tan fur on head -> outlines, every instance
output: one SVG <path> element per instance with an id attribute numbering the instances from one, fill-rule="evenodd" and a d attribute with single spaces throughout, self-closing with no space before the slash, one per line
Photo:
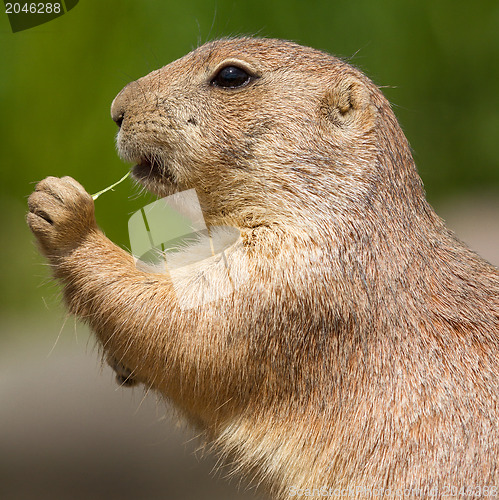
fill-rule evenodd
<path id="1" fill-rule="evenodd" d="M 215 263 L 197 264 L 182 276 L 181 290 L 164 274 L 137 269 L 131 256 L 112 244 L 95 226 L 91 198 L 72 178 L 45 179 L 30 198 L 29 224 L 63 286 L 69 309 L 90 324 L 122 378 L 141 382 L 158 390 L 179 407 L 191 422 L 205 431 L 209 441 L 234 468 L 264 484 L 275 498 L 287 498 L 295 491 L 352 488 L 368 498 L 378 491 L 410 488 L 443 496 L 447 488 L 481 488 L 481 496 L 496 496 L 499 483 L 499 272 L 450 234 L 427 202 L 406 140 L 389 105 L 375 85 L 358 70 L 325 53 L 281 40 L 243 38 L 214 41 L 125 87 L 112 104 L 112 116 L 119 125 L 118 148 L 124 159 L 135 163 L 134 176 L 158 196 L 193 188 L 198 195 L 208 225 L 233 225 L 242 235 L 225 250 L 232 271 L 246 276 L 232 294 L 202 304 Z M 228 66 L 239 68 L 239 84 L 230 89 L 217 84 L 222 70 Z M 179 307 L 179 298 L 200 300 L 201 305 L 186 310 Z"/>
<path id="2" fill-rule="evenodd" d="M 112 108 L 114 117 L 125 116 L 117 141 L 120 154 L 129 161 L 140 164 L 146 159 L 156 161 L 165 175 L 161 178 L 147 179 L 151 169 L 140 169 L 147 187 L 160 195 L 169 194 L 173 190 L 195 188 L 202 201 L 208 222 L 220 224 L 229 223 L 240 227 L 274 223 L 285 216 L 294 221 L 301 215 L 290 209 L 297 195 L 303 194 L 303 203 L 308 203 L 309 192 L 300 193 L 300 187 L 307 178 L 323 191 L 317 194 L 322 197 L 331 195 L 327 177 L 334 169 L 359 168 L 359 160 L 351 157 L 345 143 L 350 142 L 354 151 L 369 155 L 369 148 L 359 152 L 356 141 L 362 136 L 365 142 L 374 143 L 375 108 L 369 95 L 378 91 L 362 74 L 339 60 L 318 51 L 307 49 L 308 69 L 304 64 L 302 47 L 289 42 L 247 39 L 222 41 L 201 48 L 179 60 L 127 86 L 115 99 Z M 210 82 L 220 69 L 228 65 L 239 65 L 254 77 L 254 81 L 240 89 L 222 89 L 210 86 Z M 246 186 L 244 196 L 236 196 L 242 185 Z M 368 156 L 363 160 L 367 164 L 374 159 Z M 336 152 L 331 147 L 331 140 L 336 142 Z"/>

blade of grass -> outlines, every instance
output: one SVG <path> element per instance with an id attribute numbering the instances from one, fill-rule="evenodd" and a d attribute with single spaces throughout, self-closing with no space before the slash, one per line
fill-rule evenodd
<path id="1" fill-rule="evenodd" d="M 130 176 L 131 172 L 130 170 L 129 172 L 119 180 L 113 184 L 106 188 L 92 195 L 91 195 L 93 200 L 95 201 L 100 195 L 110 190 L 111 190 L 119 184 L 123 182 L 126 178 Z"/>

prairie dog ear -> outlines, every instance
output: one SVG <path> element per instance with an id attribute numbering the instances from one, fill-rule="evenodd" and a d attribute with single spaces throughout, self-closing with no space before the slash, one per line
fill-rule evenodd
<path id="1" fill-rule="evenodd" d="M 346 76 L 327 91 L 322 108 L 328 120 L 337 126 L 344 127 L 354 127 L 364 131 L 368 131 L 374 126 L 375 108 L 371 101 L 371 97 L 369 91 L 364 84 L 353 77 Z"/>

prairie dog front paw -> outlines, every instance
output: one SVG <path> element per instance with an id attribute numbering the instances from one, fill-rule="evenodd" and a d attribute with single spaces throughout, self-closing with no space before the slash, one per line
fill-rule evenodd
<path id="1" fill-rule="evenodd" d="M 92 198 L 79 183 L 69 176 L 60 178 L 54 177 L 48 177 L 37 184 L 35 190 L 28 199 L 29 212 L 27 216 L 28 225 L 36 237 L 43 252 L 48 256 L 57 256 L 73 249 L 79 245 L 88 233 L 97 228 L 94 213 L 94 204 Z"/>

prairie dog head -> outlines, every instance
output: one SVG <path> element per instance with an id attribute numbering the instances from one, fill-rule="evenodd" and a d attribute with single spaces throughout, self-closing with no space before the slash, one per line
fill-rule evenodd
<path id="1" fill-rule="evenodd" d="M 134 177 L 153 193 L 163 196 L 185 189 L 196 189 L 208 224 L 229 224 L 240 228 L 284 222 L 309 223 L 310 215 L 304 207 L 309 207 L 315 215 L 351 205 L 349 200 L 361 198 L 372 189 L 380 147 L 376 124 L 392 112 L 376 87 L 362 73 L 332 56 L 316 50 L 281 40 L 240 38 L 212 42 L 128 85 L 118 94 L 112 105 L 112 116 L 121 128 L 116 141 L 122 158 L 137 165 L 133 169 Z"/>

